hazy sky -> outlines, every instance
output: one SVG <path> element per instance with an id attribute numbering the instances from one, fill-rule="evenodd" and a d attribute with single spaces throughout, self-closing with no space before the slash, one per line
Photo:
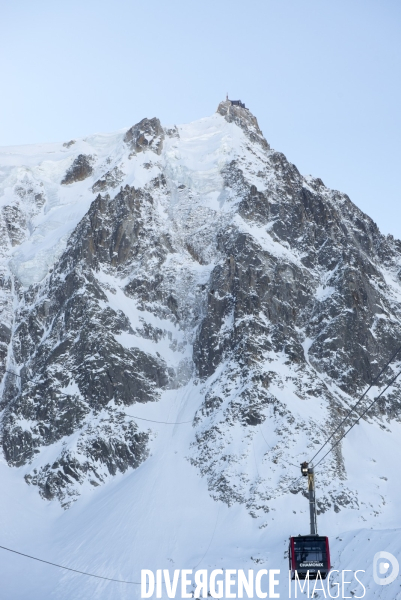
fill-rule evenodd
<path id="1" fill-rule="evenodd" d="M 272 147 L 285 153 L 302 173 L 321 177 L 326 185 L 347 192 L 353 201 L 376 221 L 383 231 L 401 238 L 400 174 L 401 154 L 401 0 L 201 0 L 67 0 L 15 0 L 1 2 L 0 69 L 0 145 L 32 143 L 43 141 L 62 141 L 92 133 L 111 131 L 134 124 L 144 117 L 158 116 L 164 125 L 186 122 L 212 114 L 227 92 L 232 99 L 242 99 L 257 117 L 262 130 Z"/>

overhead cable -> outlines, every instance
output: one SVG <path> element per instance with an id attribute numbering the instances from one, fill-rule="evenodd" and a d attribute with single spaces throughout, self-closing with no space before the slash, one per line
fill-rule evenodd
<path id="1" fill-rule="evenodd" d="M 17 554 L 30 559 L 50 565 L 59 568 L 77 573 L 83 575 L 109 581 L 127 584 L 131 584 L 140 585 L 140 582 L 116 579 L 102 576 L 68 567 L 29 555 L 0 545 L 0 549 L 2 549 L 12 553 Z"/>
<path id="2" fill-rule="evenodd" d="M 378 381 L 381 376 L 386 370 L 395 357 L 399 354 L 401 350 L 401 345 L 394 353 L 389 360 L 384 366 L 376 377 L 373 381 L 364 392 L 358 400 L 349 410 L 346 415 L 337 427 L 331 434 L 320 448 L 315 454 L 309 462 L 312 463 L 316 457 L 323 449 L 329 442 L 342 426 L 345 422 L 349 416 L 361 402 L 366 395 L 369 391 Z"/>
<path id="3" fill-rule="evenodd" d="M 171 425 L 176 425 L 192 423 L 193 422 L 192 420 L 179 422 L 169 422 L 153 420 L 139 417 L 125 413 L 127 417 L 128 416 L 134 418 L 138 420 L 148 421 L 149 422 L 162 424 Z"/>
<path id="4" fill-rule="evenodd" d="M 369 410 L 373 405 L 395 381 L 401 374 L 401 369 L 392 379 L 382 391 L 369 405 L 362 413 L 358 418 L 340 438 L 333 445 L 320 460 L 316 465 L 315 469 L 326 457 L 341 441 L 349 432 L 361 419 Z"/>

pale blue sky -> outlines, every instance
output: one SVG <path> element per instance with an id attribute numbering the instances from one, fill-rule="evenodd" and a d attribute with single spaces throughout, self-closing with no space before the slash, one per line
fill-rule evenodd
<path id="1" fill-rule="evenodd" d="M 321 177 L 326 184 L 349 194 L 352 200 L 375 220 L 383 231 L 401 238 L 400 176 L 401 92 L 401 2 L 397 0 L 204 0 L 200 2 L 189 0 L 67 0 L 15 0 L 1 5 L 0 65 L 1 81 L 0 108 L 0 145 L 67 140 L 95 132 L 110 131 L 134 124 L 144 117 L 158 116 L 163 124 L 184 123 L 213 113 L 227 91 L 232 99 L 242 99 L 257 117 L 267 140 L 296 164 L 302 173 Z"/>

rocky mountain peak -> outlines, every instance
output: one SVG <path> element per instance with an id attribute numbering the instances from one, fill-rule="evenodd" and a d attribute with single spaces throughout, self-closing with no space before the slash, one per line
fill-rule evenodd
<path id="1" fill-rule="evenodd" d="M 145 466 L 155 444 L 155 421 L 189 421 L 187 433 L 178 435 L 180 452 L 202 478 L 211 496 L 228 504 L 239 503 L 266 527 L 269 511 L 289 493 L 287 463 L 298 463 L 334 429 L 358 393 L 370 382 L 401 339 L 401 256 L 399 243 L 382 235 L 375 224 L 342 193 L 326 188 L 320 179 L 304 178 L 282 153 L 270 149 L 251 111 L 222 101 L 213 116 L 165 131 L 158 119 L 144 119 L 125 132 L 90 137 L 73 143 L 39 147 L 34 159 L 31 150 L 0 157 L 6 163 L 0 183 L 6 195 L 1 215 L 0 335 L 2 430 L 3 453 L 10 468 L 19 467 L 27 483 L 47 499 L 58 499 L 66 509 L 84 491 L 106 484 L 114 475 Z M 321 477 L 326 487 L 320 498 L 320 511 L 371 510 L 359 503 L 358 492 L 348 478 L 342 446 L 328 460 L 328 474 Z M 399 388 L 396 383 L 365 422 L 385 429 L 399 419 Z M 258 476 L 250 477 L 253 443 L 263 444 Z M 301 483 L 290 491 L 301 493 Z"/>
<path id="2" fill-rule="evenodd" d="M 157 154 L 161 154 L 164 136 L 164 132 L 159 120 L 156 118 L 149 119 L 145 118 L 128 130 L 124 137 L 124 142 L 135 152 L 141 152 L 145 150 L 150 149 Z"/>
<path id="3" fill-rule="evenodd" d="M 229 123 L 233 122 L 244 130 L 252 142 L 260 143 L 265 149 L 269 149 L 270 147 L 263 135 L 259 127 L 256 117 L 252 114 L 248 108 L 244 108 L 233 104 L 231 100 L 225 100 L 219 104 L 216 112 L 224 117 Z"/>

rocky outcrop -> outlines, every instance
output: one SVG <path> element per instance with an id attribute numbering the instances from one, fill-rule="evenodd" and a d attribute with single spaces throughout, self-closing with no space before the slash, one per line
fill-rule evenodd
<path id="1" fill-rule="evenodd" d="M 28 484 L 37 486 L 42 497 L 48 500 L 58 499 L 65 509 L 78 497 L 77 485 L 81 486 L 86 482 L 95 487 L 105 483 L 108 477 L 113 476 L 120 472 L 124 473 L 129 468 L 137 468 L 148 456 L 147 442 L 150 436 L 146 433 L 138 433 L 134 423 L 125 421 L 123 414 L 110 412 L 107 416 L 107 426 L 92 423 L 83 429 L 78 439 L 76 452 L 64 449 L 53 463 L 46 464 L 38 469 L 34 469 L 24 477 Z"/>
<path id="2" fill-rule="evenodd" d="M 263 135 L 260 129 L 256 118 L 247 108 L 243 108 L 239 106 L 232 105 L 230 100 L 227 100 L 220 103 L 216 111 L 225 118 L 229 123 L 233 122 L 245 132 L 251 141 L 260 144 L 265 149 L 269 149 L 270 147 Z"/>
<path id="3" fill-rule="evenodd" d="M 106 172 L 100 179 L 96 181 L 92 187 L 92 191 L 95 193 L 105 192 L 109 188 L 115 189 L 123 180 L 124 174 L 118 167 L 114 167 L 114 169 Z"/>
<path id="4" fill-rule="evenodd" d="M 19 466 L 32 459 L 40 446 L 52 444 L 75 431 L 92 411 L 99 412 L 111 402 L 126 405 L 157 400 L 160 389 L 166 388 L 174 378 L 174 373 L 161 358 L 134 348 L 124 348 L 115 337 L 122 334 L 136 335 L 129 320 L 122 311 L 112 309 L 108 306 L 104 288 L 93 272 L 113 268 L 121 272 L 140 251 L 141 243 L 147 248 L 151 241 L 146 234 L 146 224 L 141 217 L 146 211 L 146 194 L 128 187 L 113 200 L 99 196 L 72 236 L 72 243 L 44 284 L 26 293 L 23 305 L 17 315 L 18 324 L 14 336 L 14 355 L 16 362 L 25 364 L 30 373 L 43 374 L 36 380 L 24 374 L 18 396 L 14 398 L 15 382 L 11 374 L 5 395 L 13 409 L 3 419 L 3 441 L 5 454 L 10 464 Z M 27 431 L 21 428 L 20 420 L 29 420 L 37 424 Z M 74 382 L 78 392 L 63 392 Z M 34 301 L 35 309 L 29 308 Z"/>
<path id="5" fill-rule="evenodd" d="M 61 183 L 63 185 L 67 185 L 71 184 L 75 182 L 82 181 L 86 179 L 92 175 L 93 171 L 92 163 L 93 161 L 93 157 L 82 154 L 79 154 L 74 160 L 71 166 L 67 171 Z"/>
<path id="6" fill-rule="evenodd" d="M 124 141 L 134 153 L 142 152 L 147 150 L 151 150 L 160 156 L 163 147 L 164 131 L 160 123 L 159 119 L 155 118 L 149 119 L 145 118 L 137 124 L 130 128 L 126 133 L 124 137 Z"/>

